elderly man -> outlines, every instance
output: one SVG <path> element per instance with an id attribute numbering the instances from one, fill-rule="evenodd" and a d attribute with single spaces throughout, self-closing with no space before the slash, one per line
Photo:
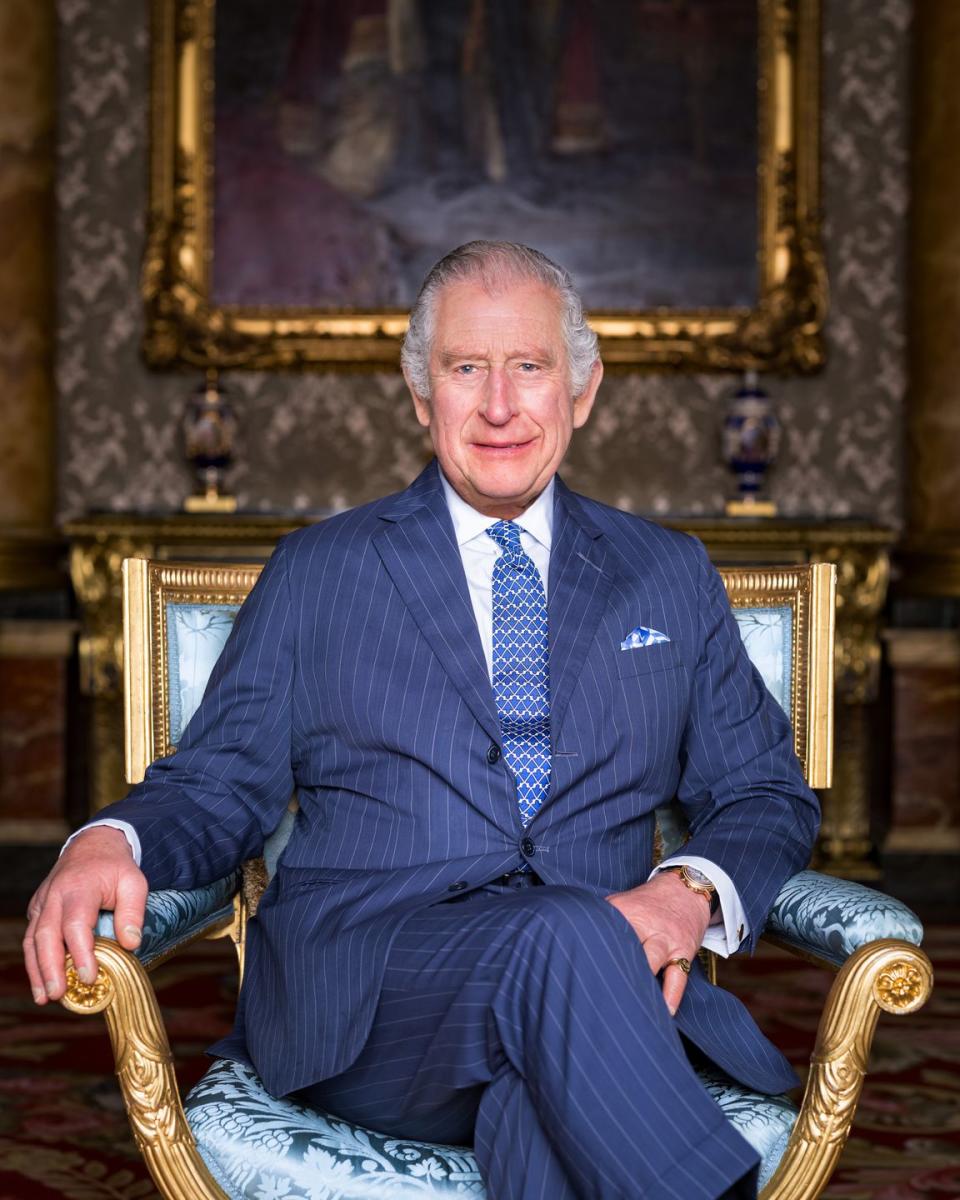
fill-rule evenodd
<path id="1" fill-rule="evenodd" d="M 86 979 L 94 977 L 91 929 L 98 908 L 114 908 L 121 943 L 136 945 L 147 887 L 193 887 L 219 877 L 258 852 L 297 788 L 297 824 L 248 936 L 247 967 L 234 1031 L 213 1052 L 253 1064 L 273 1094 L 296 1093 L 342 1116 L 395 1135 L 474 1145 L 492 1200 L 665 1197 L 687 1200 L 754 1195 L 756 1159 L 699 1084 L 689 1059 L 703 1056 L 749 1087 L 776 1093 L 796 1078 L 735 998 L 705 980 L 695 955 L 704 943 L 724 954 L 753 946 L 781 883 L 808 861 L 818 814 L 794 756 L 789 725 L 746 658 L 719 579 L 697 541 L 571 493 L 556 475 L 574 430 L 588 419 L 603 374 L 596 344 L 566 273 L 533 249 L 478 241 L 451 252 L 429 274 L 412 314 L 402 362 L 419 422 L 430 430 L 437 458 L 407 490 L 293 534 L 279 545 L 244 608 L 179 750 L 106 814 L 112 824 L 81 830 L 34 898 L 24 952 L 37 1003 L 63 995 L 65 947 Z M 683 853 L 653 869 L 655 808 L 678 797 L 692 828 Z"/>

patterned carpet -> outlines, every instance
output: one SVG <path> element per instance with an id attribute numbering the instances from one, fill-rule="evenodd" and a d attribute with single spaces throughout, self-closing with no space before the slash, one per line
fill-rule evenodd
<path id="1" fill-rule="evenodd" d="M 20 925 L 5 921 L 0 924 L 0 1200 L 142 1200 L 156 1194 L 133 1145 L 114 1081 L 102 1018 L 78 1018 L 57 1007 L 37 1011 L 31 1003 L 18 963 Z M 960 927 L 934 927 L 925 943 L 937 973 L 935 996 L 926 1010 L 904 1021 L 883 1017 L 874 1046 L 871 1072 L 842 1164 L 826 1195 L 837 1200 L 957 1200 L 960 1190 Z M 228 946 L 218 943 L 196 947 L 158 971 L 156 979 L 180 1069 L 181 1083 L 189 1087 L 207 1069 L 202 1050 L 224 1031 L 232 1004 L 234 969 Z M 766 947 L 754 960 L 723 964 L 721 980 L 745 999 L 764 1027 L 795 1063 L 802 1066 L 810 1052 L 829 976 Z"/>

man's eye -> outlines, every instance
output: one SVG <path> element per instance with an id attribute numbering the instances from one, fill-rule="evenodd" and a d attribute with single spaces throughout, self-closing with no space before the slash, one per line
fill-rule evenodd
<path id="1" fill-rule="evenodd" d="M 455 368 L 456 372 L 465 375 L 473 374 L 476 370 L 476 365 L 468 363 L 466 364 L 462 364 Z"/>
<path id="2" fill-rule="evenodd" d="M 537 364 L 529 362 L 523 362 L 519 364 L 522 372 L 527 373 L 533 373 L 539 370 L 539 368 Z"/>

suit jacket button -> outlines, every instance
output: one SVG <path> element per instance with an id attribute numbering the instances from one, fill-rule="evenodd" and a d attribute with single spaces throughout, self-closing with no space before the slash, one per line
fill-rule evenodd
<path id="1" fill-rule="evenodd" d="M 523 853 L 528 856 L 533 855 L 535 851 L 535 845 L 532 839 L 528 837 L 522 840 L 520 844 L 520 848 Z"/>
<path id="2" fill-rule="evenodd" d="M 462 891 L 468 887 L 467 881 L 458 881 L 448 886 L 448 890 L 452 892 Z"/>
<path id="3" fill-rule="evenodd" d="M 495 744 L 491 744 L 486 754 L 487 760 L 491 765 L 497 764 L 501 757 L 501 752 L 500 747 Z"/>

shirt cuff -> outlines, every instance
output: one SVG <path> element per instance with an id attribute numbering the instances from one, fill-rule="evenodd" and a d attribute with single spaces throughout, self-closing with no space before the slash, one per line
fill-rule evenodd
<path id="1" fill-rule="evenodd" d="M 137 833 L 133 826 L 126 822 L 110 818 L 104 818 L 87 823 L 69 837 L 60 851 L 61 855 L 75 838 L 90 829 L 100 826 L 104 826 L 117 829 L 123 833 L 131 850 L 136 866 L 139 867 L 141 862 L 141 844 Z"/>
<path id="2" fill-rule="evenodd" d="M 750 930 L 738 893 L 729 876 L 712 861 L 698 856 L 677 854 L 664 861 L 651 873 L 650 878 L 665 869 L 685 865 L 697 870 L 706 876 L 716 889 L 719 902 L 719 907 L 705 933 L 702 944 L 703 948 L 725 957 L 732 955 L 749 935 Z"/>

